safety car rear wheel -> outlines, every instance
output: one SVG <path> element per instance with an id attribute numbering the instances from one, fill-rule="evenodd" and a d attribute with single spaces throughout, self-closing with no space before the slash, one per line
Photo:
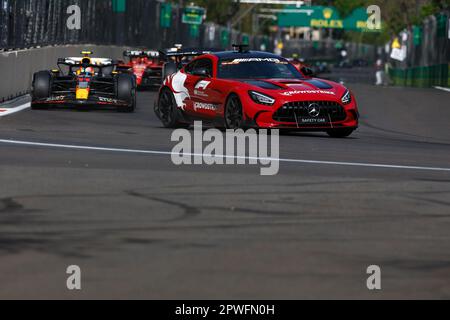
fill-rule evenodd
<path id="1" fill-rule="evenodd" d="M 172 92 L 168 88 L 164 88 L 161 92 L 158 101 L 157 109 L 157 113 L 162 123 L 165 128 L 185 128 L 189 127 L 189 124 L 183 123 L 179 121 L 178 114 L 178 109 L 176 103 L 175 98 Z"/>

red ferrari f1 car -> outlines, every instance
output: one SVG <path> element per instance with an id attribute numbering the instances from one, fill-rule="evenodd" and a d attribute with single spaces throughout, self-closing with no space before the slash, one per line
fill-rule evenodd
<path id="1" fill-rule="evenodd" d="M 159 87 L 162 82 L 162 70 L 164 62 L 161 58 L 158 51 L 129 50 L 124 52 L 123 56 L 129 59 L 126 63 L 119 64 L 118 69 L 123 72 L 126 71 L 135 75 L 138 88 L 142 88 Z"/>
<path id="2" fill-rule="evenodd" d="M 271 53 L 246 51 L 243 46 L 236 46 L 236 51 L 212 53 L 200 56 L 170 75 L 165 79 L 155 106 L 155 111 L 165 127 L 172 128 L 189 126 L 195 119 L 210 122 L 216 126 L 230 129 L 245 128 L 267 128 L 326 132 L 332 137 L 349 137 L 358 127 L 359 113 L 354 95 L 344 85 L 311 77 L 312 71 L 306 67 L 300 71 L 285 59 Z M 175 66 L 168 66 L 172 71 Z"/>

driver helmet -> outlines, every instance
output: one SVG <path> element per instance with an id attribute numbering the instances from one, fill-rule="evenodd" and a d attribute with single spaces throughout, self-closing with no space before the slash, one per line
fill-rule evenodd
<path id="1" fill-rule="evenodd" d="M 80 72 L 83 72 L 92 74 L 94 73 L 94 69 L 91 66 L 92 62 L 90 58 L 88 57 L 84 57 L 81 61 L 81 65 Z"/>
<path id="2" fill-rule="evenodd" d="M 88 57 L 84 57 L 81 62 L 82 67 L 84 68 L 88 68 L 91 64 L 91 59 Z"/>

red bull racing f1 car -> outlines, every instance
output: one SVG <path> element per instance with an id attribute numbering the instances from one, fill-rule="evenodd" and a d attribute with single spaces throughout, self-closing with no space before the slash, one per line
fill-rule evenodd
<path id="1" fill-rule="evenodd" d="M 160 90 L 158 101 L 155 106 L 155 111 L 165 127 L 171 128 L 189 125 L 195 120 L 201 120 L 212 123 L 216 126 L 230 129 L 245 128 L 265 128 L 327 132 L 331 137 L 348 137 L 358 128 L 359 114 L 355 97 L 347 88 L 340 84 L 311 77 L 311 70 L 306 68 L 300 71 L 282 57 L 268 53 L 247 51 L 241 46 L 237 46 L 237 50 L 229 52 L 218 52 L 198 57 L 185 66 L 167 76 Z"/>
<path id="2" fill-rule="evenodd" d="M 38 109 L 50 106 L 75 106 L 82 108 L 89 106 L 109 106 L 116 107 L 119 111 L 128 112 L 134 112 L 136 105 L 136 81 L 134 76 L 129 74 L 123 74 L 116 71 L 117 63 L 110 59 L 102 58 L 90 58 L 91 52 L 82 52 L 83 57 L 79 57 L 63 58 L 58 60 L 58 68 L 50 71 L 41 71 L 34 74 L 32 88 L 32 109 Z"/>

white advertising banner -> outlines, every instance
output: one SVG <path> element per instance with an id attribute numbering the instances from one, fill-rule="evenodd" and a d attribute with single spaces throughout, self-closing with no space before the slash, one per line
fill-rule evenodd
<path id="1" fill-rule="evenodd" d="M 391 54 L 391 58 L 398 61 L 403 61 L 406 59 L 407 55 L 407 48 L 404 44 L 401 48 L 393 48 Z"/>

